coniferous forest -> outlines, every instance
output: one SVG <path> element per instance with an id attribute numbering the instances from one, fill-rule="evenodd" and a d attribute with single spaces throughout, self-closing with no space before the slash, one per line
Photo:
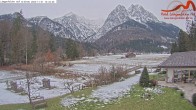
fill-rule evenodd
<path id="1" fill-rule="evenodd" d="M 174 43 L 172 45 L 171 49 L 171 53 L 178 52 L 192 51 L 196 51 L 196 30 L 195 25 L 193 22 L 192 25 L 188 28 L 191 29 L 187 32 L 189 33 L 187 33 L 182 30 L 179 31 L 178 40 Z"/>

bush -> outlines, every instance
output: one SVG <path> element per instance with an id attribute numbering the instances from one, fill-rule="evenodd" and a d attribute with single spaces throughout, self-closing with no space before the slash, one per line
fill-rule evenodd
<path id="1" fill-rule="evenodd" d="M 181 90 L 180 95 L 183 99 L 184 97 L 184 92 L 182 91 Z"/>
<path id="2" fill-rule="evenodd" d="M 149 86 L 152 87 L 158 86 L 157 85 L 157 81 L 155 80 L 150 80 L 149 82 Z"/>
<path id="3" fill-rule="evenodd" d="M 95 75 L 95 83 L 98 85 L 103 85 L 118 81 L 123 79 L 124 78 L 128 77 L 128 72 L 122 67 L 121 66 L 117 67 L 111 66 L 113 67 L 109 69 L 111 70 L 106 70 L 108 69 L 104 67 L 100 67 L 97 75 Z"/>
<path id="4" fill-rule="evenodd" d="M 140 86 L 144 87 L 148 87 L 149 85 L 149 75 L 146 67 L 145 66 L 141 75 L 140 80 L 139 82 Z"/>
<path id="5" fill-rule="evenodd" d="M 195 107 L 196 105 L 196 94 L 195 92 L 192 96 L 192 102 Z"/>
<path id="6" fill-rule="evenodd" d="M 166 71 L 162 71 L 160 72 L 158 73 L 160 74 L 166 74 Z"/>
<path id="7" fill-rule="evenodd" d="M 100 67 L 98 71 L 100 72 L 95 76 L 95 78 L 97 85 L 103 85 L 108 84 L 111 78 L 110 79 L 110 75 L 107 69 L 108 68 L 102 67 Z"/>

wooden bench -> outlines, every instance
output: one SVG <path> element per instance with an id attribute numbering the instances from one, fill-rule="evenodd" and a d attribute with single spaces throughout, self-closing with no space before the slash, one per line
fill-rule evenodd
<path id="1" fill-rule="evenodd" d="M 44 97 L 40 96 L 35 96 L 37 97 L 31 97 L 31 104 L 33 108 L 34 109 L 38 107 L 46 107 L 47 106 L 47 102 L 45 101 Z"/>

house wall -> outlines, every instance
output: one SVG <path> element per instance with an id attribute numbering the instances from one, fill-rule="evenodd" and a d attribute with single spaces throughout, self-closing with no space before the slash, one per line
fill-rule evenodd
<path id="1" fill-rule="evenodd" d="M 166 82 L 171 82 L 169 83 L 173 82 L 174 73 L 174 69 L 172 68 L 168 68 L 167 71 L 167 77 L 166 75 L 167 79 L 166 77 Z"/>
<path id="2" fill-rule="evenodd" d="M 191 71 L 192 70 L 196 71 L 196 68 L 163 68 L 161 69 L 167 71 L 166 80 L 166 82 L 172 83 L 173 81 L 174 74 L 174 70 L 186 70 Z"/>

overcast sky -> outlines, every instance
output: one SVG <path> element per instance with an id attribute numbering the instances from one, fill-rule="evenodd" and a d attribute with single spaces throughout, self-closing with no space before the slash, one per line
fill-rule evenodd
<path id="1" fill-rule="evenodd" d="M 80 16 L 83 16 L 90 19 L 106 19 L 109 13 L 118 5 L 123 5 L 127 8 L 133 4 L 137 4 L 141 5 L 147 10 L 153 13 L 159 20 L 174 24 L 175 25 L 185 30 L 185 20 L 164 20 L 162 15 L 161 17 L 161 10 L 163 9 L 167 9 L 167 8 L 169 4 L 172 0 L 57 0 L 57 4 L 0 4 L 0 15 L 5 14 L 12 13 L 17 11 L 19 12 L 22 8 L 24 17 L 28 18 L 36 16 L 47 16 L 50 18 L 54 18 L 62 16 L 70 12 L 72 12 Z M 185 3 L 187 1 L 185 0 L 181 0 L 181 2 Z M 195 2 L 196 0 L 192 0 Z"/>

